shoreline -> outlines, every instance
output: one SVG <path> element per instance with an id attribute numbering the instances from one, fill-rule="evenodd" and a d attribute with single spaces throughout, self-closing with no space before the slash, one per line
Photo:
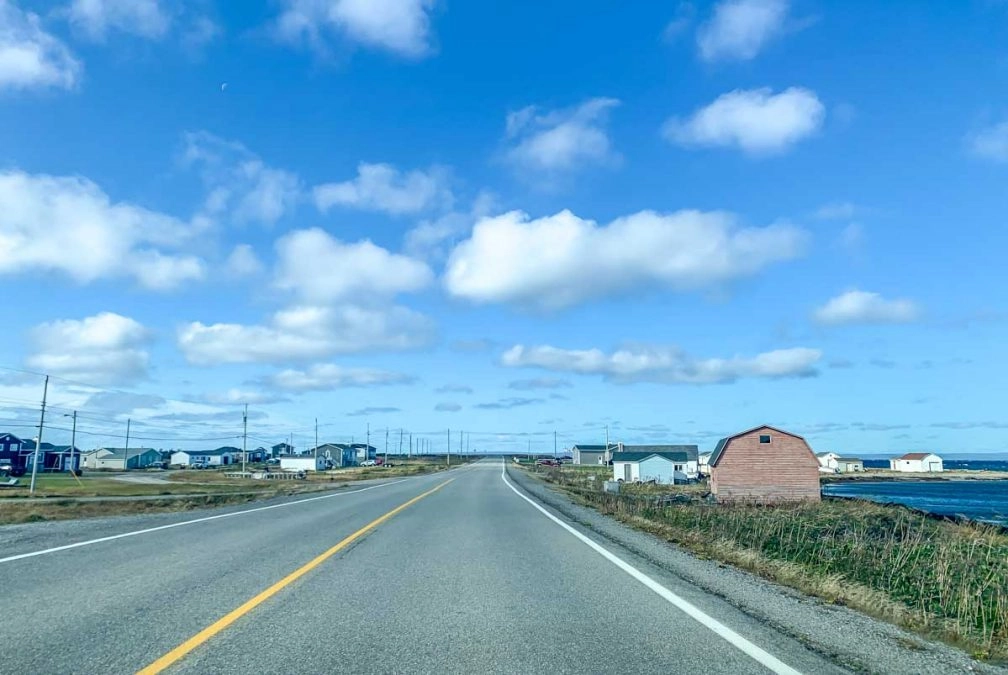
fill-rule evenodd
<path id="1" fill-rule="evenodd" d="M 882 469 L 851 473 L 831 474 L 820 474 L 820 483 L 829 483 L 857 481 L 879 481 L 883 482 L 906 481 L 925 481 L 929 482 L 963 480 L 983 481 L 1000 480 L 1008 480 L 1008 471 L 974 470 L 950 470 L 937 473 L 906 473 Z"/>

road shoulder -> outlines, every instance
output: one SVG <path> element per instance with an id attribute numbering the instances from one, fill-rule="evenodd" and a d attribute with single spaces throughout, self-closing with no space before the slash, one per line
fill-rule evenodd
<path id="1" fill-rule="evenodd" d="M 702 559 L 650 534 L 636 530 L 589 508 L 573 503 L 568 497 L 521 471 L 508 466 L 508 478 L 527 494 L 581 528 L 625 549 L 673 575 L 709 593 L 718 596 L 748 615 L 803 643 L 811 649 L 852 670 L 868 672 L 935 673 L 965 672 L 1006 673 L 1008 669 L 975 661 L 966 654 L 942 643 L 932 642 L 892 625 L 843 607 L 835 606 L 718 562 Z"/>

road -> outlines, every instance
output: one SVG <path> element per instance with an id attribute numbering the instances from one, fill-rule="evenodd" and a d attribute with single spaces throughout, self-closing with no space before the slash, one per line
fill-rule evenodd
<path id="1" fill-rule="evenodd" d="M 232 509 L 222 518 L 211 512 L 113 519 L 94 529 L 85 522 L 50 524 L 0 545 L 0 643 L 8 646 L 0 657 L 0 673 L 126 673 L 140 670 L 197 673 L 318 673 L 329 672 L 404 673 L 520 673 L 703 672 L 707 673 L 846 672 L 837 660 L 662 568 L 542 507 L 503 474 L 501 461 L 485 461 L 466 468 L 254 508 Z"/>

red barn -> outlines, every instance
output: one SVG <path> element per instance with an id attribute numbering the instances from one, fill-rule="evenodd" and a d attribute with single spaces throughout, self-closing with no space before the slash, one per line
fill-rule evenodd
<path id="1" fill-rule="evenodd" d="M 761 426 L 720 440 L 709 460 L 711 491 L 719 502 L 740 502 L 771 503 L 821 500 L 818 459 L 803 437 L 768 426 Z"/>

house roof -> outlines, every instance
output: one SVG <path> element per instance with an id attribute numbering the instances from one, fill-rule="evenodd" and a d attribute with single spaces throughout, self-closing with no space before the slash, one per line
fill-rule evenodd
<path id="1" fill-rule="evenodd" d="M 623 445 L 620 452 L 647 453 L 685 453 L 690 460 L 698 460 L 698 445 Z"/>
<path id="2" fill-rule="evenodd" d="M 91 452 L 97 452 L 103 450 L 107 451 L 111 454 L 102 457 L 99 459 L 114 458 L 123 458 L 126 453 L 126 448 L 100 448 Z M 151 448 L 129 448 L 129 458 L 151 452 L 159 452 Z"/>
<path id="3" fill-rule="evenodd" d="M 34 450 L 36 445 L 35 440 L 22 440 L 21 445 L 21 450 Z M 43 441 L 40 446 L 40 450 L 44 451 L 48 451 L 53 449 L 57 447 L 50 443 Z"/>
<path id="4" fill-rule="evenodd" d="M 215 456 L 229 454 L 240 453 L 241 449 L 230 447 L 223 447 L 210 450 L 198 450 L 178 451 L 183 452 L 191 456 L 195 455 L 202 456 Z"/>
<path id="5" fill-rule="evenodd" d="M 20 438 L 13 434 L 8 432 L 0 433 L 0 441 L 18 442 L 18 443 L 22 442 Z"/>
<path id="6" fill-rule="evenodd" d="M 590 444 L 576 444 L 571 447 L 571 450 L 585 451 L 592 452 L 603 452 L 606 450 L 606 446 L 603 444 L 594 445 Z M 614 445 L 610 445 L 610 447 L 617 447 Z"/>
<path id="7" fill-rule="evenodd" d="M 685 462 L 689 461 L 689 455 L 685 452 L 665 452 L 667 451 L 655 452 L 643 451 L 641 452 L 614 452 L 612 456 L 613 462 L 639 462 L 653 456 L 658 456 L 673 462 Z"/>
<path id="8" fill-rule="evenodd" d="M 709 461 L 709 466 L 714 467 L 720 459 L 729 441 L 756 431 L 764 429 L 798 438 L 808 445 L 803 437 L 768 425 L 761 425 L 723 438 L 719 440 L 713 452 Z"/>
<path id="9" fill-rule="evenodd" d="M 922 452 L 917 452 L 915 453 L 908 453 L 898 457 L 895 459 L 908 460 L 920 460 L 932 455 L 934 453 Z"/>

